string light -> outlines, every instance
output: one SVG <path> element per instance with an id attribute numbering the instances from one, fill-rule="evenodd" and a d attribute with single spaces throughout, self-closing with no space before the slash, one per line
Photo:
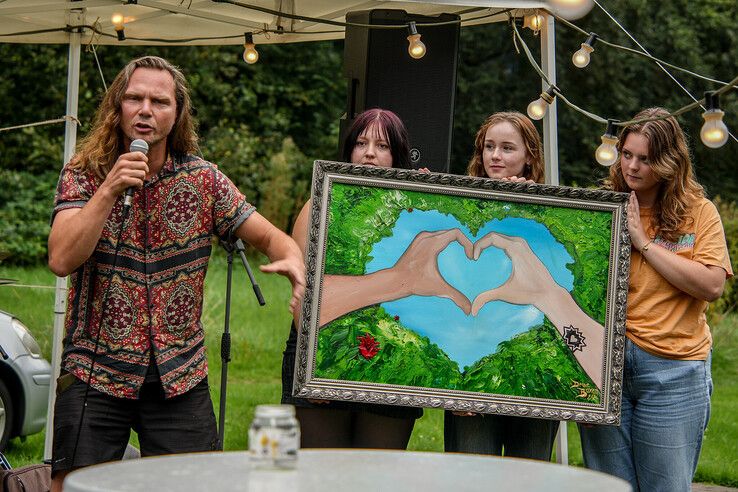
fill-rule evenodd
<path id="1" fill-rule="evenodd" d="M 723 121 L 724 112 L 719 107 L 719 96 L 713 92 L 705 92 L 705 99 L 706 111 L 701 115 L 705 121 L 700 132 L 701 141 L 708 147 L 713 148 L 718 148 L 722 146 L 727 142 L 729 134 L 727 127 Z"/>
<path id="2" fill-rule="evenodd" d="M 523 27 L 531 29 L 534 33 L 538 33 L 541 29 L 546 19 L 541 15 L 537 13 L 533 14 L 529 14 L 524 16 L 523 21 Z"/>
<path id="3" fill-rule="evenodd" d="M 426 47 L 424 43 L 420 40 L 421 36 L 417 30 L 416 23 L 413 21 L 411 21 L 408 26 L 409 34 L 407 37 L 409 43 L 408 48 L 408 52 L 411 57 L 415 59 L 419 59 L 423 57 L 426 53 Z"/>
<path id="4" fill-rule="evenodd" d="M 259 53 L 255 48 L 255 44 L 253 40 L 253 33 L 244 33 L 245 42 L 244 45 L 243 60 L 249 64 L 253 64 L 257 62 L 259 58 Z"/>
<path id="5" fill-rule="evenodd" d="M 584 68 L 589 64 L 590 60 L 590 55 L 594 50 L 593 46 L 597 39 L 597 34 L 593 32 L 590 32 L 589 36 L 585 42 L 581 44 L 581 48 L 574 53 L 572 57 L 572 61 L 575 66 L 579 68 Z"/>
<path id="6" fill-rule="evenodd" d="M 536 62 L 531 51 L 517 27 L 516 23 L 510 23 L 517 42 L 522 49 L 529 62 L 541 78 L 542 82 L 548 82 L 548 78 L 541 68 Z M 605 123 L 606 119 L 596 114 L 590 112 L 578 106 L 566 98 L 566 95 L 557 89 L 556 95 L 563 103 L 587 117 L 601 123 Z M 710 81 L 724 86 L 715 91 L 716 96 L 733 88 L 738 88 L 738 76 L 729 82 L 725 82 L 708 78 L 686 70 L 680 69 L 681 70 Z M 697 100 L 671 112 L 670 115 L 676 117 L 699 107 L 703 101 Z M 625 50 L 646 56 L 659 64 L 665 64 L 675 68 L 679 68 L 674 66 L 643 53 L 628 49 Z M 637 120 L 629 120 L 621 123 L 619 121 L 619 126 L 627 126 Z M 620 46 L 614 45 L 603 40 L 602 42 L 619 49 L 626 49 Z M 728 137 L 738 142 L 738 138 L 727 131 Z M 647 121 L 653 121 L 662 117 L 647 120 L 639 119 L 638 122 Z M 584 32 L 573 24 L 567 23 L 569 25 Z M 609 135 L 610 139 L 614 139 L 612 131 Z M 617 138 L 612 143 L 617 143 Z"/>
<path id="7" fill-rule="evenodd" d="M 547 111 L 549 105 L 552 103 L 555 96 L 553 85 L 546 91 L 541 93 L 539 98 L 530 103 L 527 108 L 527 113 L 530 118 L 534 120 L 539 120 L 543 118 Z"/>
<path id="8" fill-rule="evenodd" d="M 587 14 L 593 8 L 593 0 L 548 0 L 548 2 L 555 11 L 562 17 L 570 20 L 579 18 Z"/>
<path id="9" fill-rule="evenodd" d="M 614 120 L 608 120 L 605 134 L 600 137 L 602 142 L 595 152 L 595 158 L 600 165 L 609 167 L 615 163 L 618 157 L 618 152 L 616 146 L 618 139 L 615 135 L 614 124 Z"/>
<path id="10" fill-rule="evenodd" d="M 122 14 L 118 13 L 114 13 L 111 18 L 112 23 L 116 32 L 118 40 L 123 41 L 125 40 L 124 23 L 124 18 Z"/>

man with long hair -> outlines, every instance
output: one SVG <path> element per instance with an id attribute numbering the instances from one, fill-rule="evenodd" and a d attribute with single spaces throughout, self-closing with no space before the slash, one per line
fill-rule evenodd
<path id="1" fill-rule="evenodd" d="M 217 167 L 198 156 L 198 147 L 188 88 L 182 72 L 162 58 L 147 56 L 131 61 L 116 77 L 98 109 L 93 127 L 59 177 L 49 241 L 49 268 L 59 276 L 71 275 L 65 326 L 66 334 L 55 410 L 53 456 L 53 490 L 60 490 L 63 478 L 71 469 L 122 458 L 132 428 L 138 433 L 142 456 L 221 449 L 208 387 L 203 328 L 201 322 L 204 283 L 213 234 L 228 242 L 239 237 L 267 255 L 272 262 L 260 269 L 286 276 L 292 283 L 291 308 L 295 308 L 304 291 L 304 262 L 295 242 L 257 213 L 235 186 Z M 148 144 L 148 153 L 131 148 L 131 142 L 140 138 Z"/>

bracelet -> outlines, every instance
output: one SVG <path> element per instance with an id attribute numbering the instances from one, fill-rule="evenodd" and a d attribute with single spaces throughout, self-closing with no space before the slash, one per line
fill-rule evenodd
<path id="1" fill-rule="evenodd" d="M 654 239 L 650 239 L 647 243 L 646 242 L 640 250 L 641 254 L 644 252 L 648 250 L 648 249 L 652 242 L 653 244 Z"/>

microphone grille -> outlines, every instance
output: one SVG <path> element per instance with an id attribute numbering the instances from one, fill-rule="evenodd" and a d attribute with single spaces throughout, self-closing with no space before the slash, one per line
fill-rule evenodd
<path id="1" fill-rule="evenodd" d="M 141 139 L 135 139 L 130 143 L 129 151 L 132 152 L 138 151 L 147 154 L 149 149 L 147 142 Z"/>

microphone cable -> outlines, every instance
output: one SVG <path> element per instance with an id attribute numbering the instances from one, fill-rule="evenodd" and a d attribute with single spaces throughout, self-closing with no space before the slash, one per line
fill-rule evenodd
<path id="1" fill-rule="evenodd" d="M 126 198 L 124 197 L 122 220 L 118 232 L 115 246 L 110 278 L 109 282 L 104 292 L 102 302 L 100 321 L 96 337 L 95 338 L 94 350 L 91 359 L 81 411 L 70 466 L 70 471 L 73 471 L 83 422 L 87 406 L 90 387 L 98 352 L 101 334 L 103 330 L 107 306 L 107 302 L 110 291 L 116 272 L 123 229 L 129 215 L 131 208 L 131 203 L 126 203 Z"/>

